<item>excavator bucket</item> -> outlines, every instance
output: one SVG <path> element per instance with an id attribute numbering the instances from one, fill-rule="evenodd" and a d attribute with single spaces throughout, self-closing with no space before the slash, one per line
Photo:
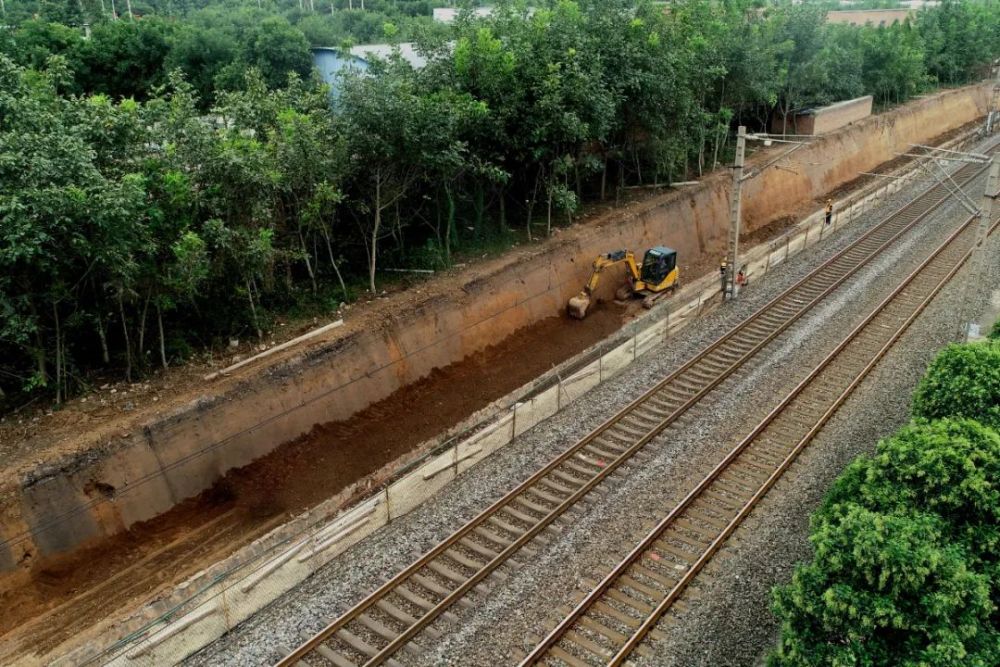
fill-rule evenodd
<path id="1" fill-rule="evenodd" d="M 570 316 L 577 319 L 584 319 L 591 303 L 591 298 L 586 292 L 582 292 L 570 299 L 567 305 L 567 311 Z"/>

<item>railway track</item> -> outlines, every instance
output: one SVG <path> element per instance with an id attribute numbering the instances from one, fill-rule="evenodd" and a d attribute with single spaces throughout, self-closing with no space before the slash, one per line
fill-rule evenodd
<path id="1" fill-rule="evenodd" d="M 399 664 L 394 657 L 400 650 L 419 655 L 424 649 L 412 640 L 422 633 L 434 640 L 441 632 L 432 625 L 438 618 L 454 619 L 450 609 L 456 603 L 468 604 L 467 595 L 474 590 L 483 591 L 482 582 L 502 575 L 500 568 L 519 554 L 531 553 L 527 545 L 538 537 L 720 383 L 850 277 L 944 203 L 950 196 L 949 189 L 937 184 L 929 188 L 735 327 L 546 465 L 303 644 L 286 654 L 277 664 L 281 667 L 300 665 L 350 667 Z M 981 165 L 965 165 L 952 176 L 959 185 L 970 182 L 984 171 Z"/>
<path id="2" fill-rule="evenodd" d="M 623 665 L 710 559 L 870 371 L 969 257 L 978 231 L 974 215 L 949 237 L 850 333 L 784 400 L 651 530 L 633 550 L 550 632 L 521 663 L 521 667 L 541 664 L 578 667 Z"/>

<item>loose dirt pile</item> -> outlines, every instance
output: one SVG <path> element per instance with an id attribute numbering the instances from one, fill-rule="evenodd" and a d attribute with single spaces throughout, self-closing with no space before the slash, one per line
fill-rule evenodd
<path id="1" fill-rule="evenodd" d="M 88 627 L 97 618 L 152 594 L 161 587 L 190 575 L 258 537 L 285 518 L 325 500 L 408 453 L 423 442 L 457 424 L 470 415 L 616 331 L 622 325 L 626 310 L 613 304 L 601 304 L 583 322 L 555 316 L 525 328 L 501 342 L 406 387 L 344 421 L 317 425 L 310 433 L 280 447 L 250 465 L 230 472 L 209 490 L 154 519 L 132 527 L 129 531 L 72 555 L 24 564 L 23 571 L 0 582 L 0 605 L 5 609 L 0 625 L 4 641 L 23 641 L 34 650 L 53 649 L 59 642 Z"/>

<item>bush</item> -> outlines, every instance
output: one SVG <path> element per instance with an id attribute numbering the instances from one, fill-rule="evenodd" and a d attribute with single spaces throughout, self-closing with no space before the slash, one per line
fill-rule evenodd
<path id="1" fill-rule="evenodd" d="M 970 570 L 961 548 L 947 541 L 941 518 L 925 513 L 882 514 L 850 503 L 832 521 L 822 522 L 811 537 L 817 554 L 811 563 L 797 567 L 791 584 L 775 589 L 774 610 L 783 620 L 778 650 L 769 657 L 770 666 L 845 665 L 964 665 L 985 667 L 997 664 L 997 634 L 988 621 L 992 610 L 988 576 Z"/>
<path id="2" fill-rule="evenodd" d="M 988 339 L 994 341 L 1000 341 L 1000 319 L 994 323 L 988 335 Z"/>
<path id="3" fill-rule="evenodd" d="M 987 341 L 982 343 L 963 345 L 952 344 L 939 353 L 917 388 L 913 402 L 913 413 L 915 417 L 934 419 L 949 417 L 969 417 L 1000 431 L 1000 343 Z"/>
<path id="4" fill-rule="evenodd" d="M 774 590 L 774 610 L 783 622 L 778 650 L 771 656 L 770 665 L 1000 665 L 1000 633 L 992 616 L 1000 599 L 1000 488 L 1000 434 L 969 419 L 914 423 L 878 445 L 874 456 L 857 458 L 839 478 L 811 522 L 815 560 L 797 568 L 791 584 Z"/>
<path id="5" fill-rule="evenodd" d="M 1000 558 L 1000 434 L 974 420 L 946 420 L 919 422 L 905 427 L 892 437 L 880 442 L 873 456 L 862 456 L 855 460 L 836 481 L 814 519 L 814 526 L 833 520 L 842 513 L 841 507 L 855 503 L 874 511 L 887 512 L 904 512 L 914 508 L 936 514 L 944 521 L 948 539 L 959 543 L 988 568 Z"/>

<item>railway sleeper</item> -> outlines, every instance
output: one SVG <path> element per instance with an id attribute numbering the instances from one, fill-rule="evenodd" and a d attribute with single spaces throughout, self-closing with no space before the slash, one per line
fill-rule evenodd
<path id="1" fill-rule="evenodd" d="M 429 599 L 418 591 L 411 590 L 410 586 L 420 588 L 419 584 L 413 583 L 407 581 L 392 589 L 390 594 L 394 594 L 403 600 L 414 609 L 414 616 L 421 617 L 428 611 L 433 608 L 436 603 L 434 599 Z"/>
<path id="2" fill-rule="evenodd" d="M 387 643 L 391 642 L 400 636 L 401 632 L 396 632 L 382 624 L 378 620 L 371 617 L 366 614 L 363 614 L 357 619 L 375 634 L 384 639 Z M 424 649 L 414 642 L 410 641 L 401 646 L 403 650 L 412 655 L 418 656 L 424 653 Z"/>
<path id="3" fill-rule="evenodd" d="M 744 456 L 730 465 L 728 469 L 729 473 L 743 480 L 748 484 L 759 486 L 761 482 L 769 477 L 769 474 L 761 472 L 760 470 L 750 468 L 749 466 L 744 465 Z"/>
<path id="4" fill-rule="evenodd" d="M 718 532 L 697 522 L 697 520 L 684 513 L 673 521 L 674 525 L 679 529 L 687 530 L 690 535 L 696 536 L 695 539 L 700 539 L 704 544 L 702 548 L 714 540 Z"/>
<path id="5" fill-rule="evenodd" d="M 635 425 L 626 420 L 632 415 L 629 415 L 618 421 L 612 428 L 622 431 L 630 436 L 631 440 L 633 442 L 642 438 L 648 434 L 649 429 Z"/>
<path id="6" fill-rule="evenodd" d="M 661 392 L 657 392 L 646 399 L 644 405 L 648 405 L 661 411 L 664 416 L 664 420 L 671 418 L 683 404 L 684 401 L 672 399 L 665 395 L 661 398 Z"/>
<path id="7" fill-rule="evenodd" d="M 771 450 L 761 447 L 754 447 L 743 452 L 740 458 L 741 461 L 746 460 L 750 462 L 756 463 L 763 469 L 772 472 L 776 469 L 784 457 Z M 766 479 L 770 473 L 762 478 Z"/>
<path id="8" fill-rule="evenodd" d="M 576 478 L 559 472 L 558 469 L 554 469 L 538 481 L 538 484 L 544 485 L 553 491 L 561 494 L 566 497 L 558 501 L 560 504 L 567 498 L 573 495 L 580 484 L 577 484 Z M 569 477 L 569 483 L 575 486 L 568 486 L 565 478 Z"/>
<path id="9" fill-rule="evenodd" d="M 623 453 L 619 451 L 611 451 L 610 448 L 605 448 L 593 443 L 589 443 L 583 448 L 596 464 L 599 460 L 605 464 L 616 459 Z"/>
<path id="10" fill-rule="evenodd" d="M 474 559 L 461 552 L 457 547 L 457 543 L 446 550 L 443 555 L 449 559 L 470 570 L 477 572 L 485 567 L 489 561 L 482 562 Z"/>
<path id="11" fill-rule="evenodd" d="M 525 490 L 525 493 L 530 493 L 545 502 L 550 503 L 555 507 L 561 504 L 572 493 L 565 493 L 557 489 L 553 489 L 551 484 L 546 484 L 544 478 Z M 561 495 L 556 495 L 549 491 L 555 491 Z M 539 488 L 544 485 L 546 489 Z"/>
<path id="12" fill-rule="evenodd" d="M 728 524 L 730 520 L 712 515 L 702 507 L 696 507 L 692 506 L 687 509 L 687 512 L 691 514 L 694 519 L 711 525 L 718 530 L 724 529 Z"/>
<path id="13" fill-rule="evenodd" d="M 616 581 L 616 587 L 619 591 L 623 587 L 631 590 L 645 597 L 647 602 L 651 602 L 654 606 L 664 595 L 665 592 L 639 581 L 629 574 L 621 574 Z"/>
<path id="14" fill-rule="evenodd" d="M 648 602 L 622 590 L 617 587 L 613 586 L 605 591 L 606 596 L 633 610 L 635 615 L 641 619 L 647 616 L 653 612 L 654 606 L 649 604 Z"/>
<path id="15" fill-rule="evenodd" d="M 629 640 L 627 636 L 603 623 L 600 619 L 593 616 L 585 614 L 578 619 L 578 623 L 592 632 L 603 636 L 620 646 Z"/>
<path id="16" fill-rule="evenodd" d="M 509 541 L 512 542 L 528 531 L 527 529 L 523 529 L 499 517 L 499 512 L 489 517 L 486 521 L 492 525 L 515 537 Z"/>
<path id="17" fill-rule="evenodd" d="M 640 576 L 653 582 L 669 591 L 676 585 L 677 581 L 651 568 L 641 564 L 640 561 L 632 564 L 630 569 L 636 576 Z"/>
<path id="18" fill-rule="evenodd" d="M 318 654 L 336 667 L 356 667 L 355 663 L 345 658 L 345 657 L 324 645 L 322 643 L 313 650 Z"/>
<path id="19" fill-rule="evenodd" d="M 558 646 L 552 646 L 549 652 L 563 664 L 569 667 L 592 667 L 591 664 L 580 659 Z"/>
<path id="20" fill-rule="evenodd" d="M 536 517 L 521 510 L 516 508 L 512 505 L 518 500 L 516 498 L 502 508 L 503 512 L 524 523 L 530 526 L 534 526 L 540 521 L 541 517 Z M 549 513 L 544 511 L 543 516 L 547 515 Z"/>
<path id="21" fill-rule="evenodd" d="M 594 463 L 587 462 L 582 464 L 567 458 L 561 465 L 582 477 L 584 483 L 591 479 L 601 471 L 602 467 Z"/>
<path id="22" fill-rule="evenodd" d="M 545 505 L 539 504 L 528 499 L 526 493 L 522 493 L 512 499 L 508 505 L 515 504 L 524 511 L 534 513 L 544 517 L 548 515 L 555 508 Z M 535 519 L 536 522 L 541 519 Z"/>
<path id="23" fill-rule="evenodd" d="M 473 528 L 473 532 L 477 535 L 489 545 L 494 545 L 498 553 L 507 548 L 513 541 L 505 536 L 498 533 L 489 525 L 491 517 L 486 517 L 480 524 Z"/>

